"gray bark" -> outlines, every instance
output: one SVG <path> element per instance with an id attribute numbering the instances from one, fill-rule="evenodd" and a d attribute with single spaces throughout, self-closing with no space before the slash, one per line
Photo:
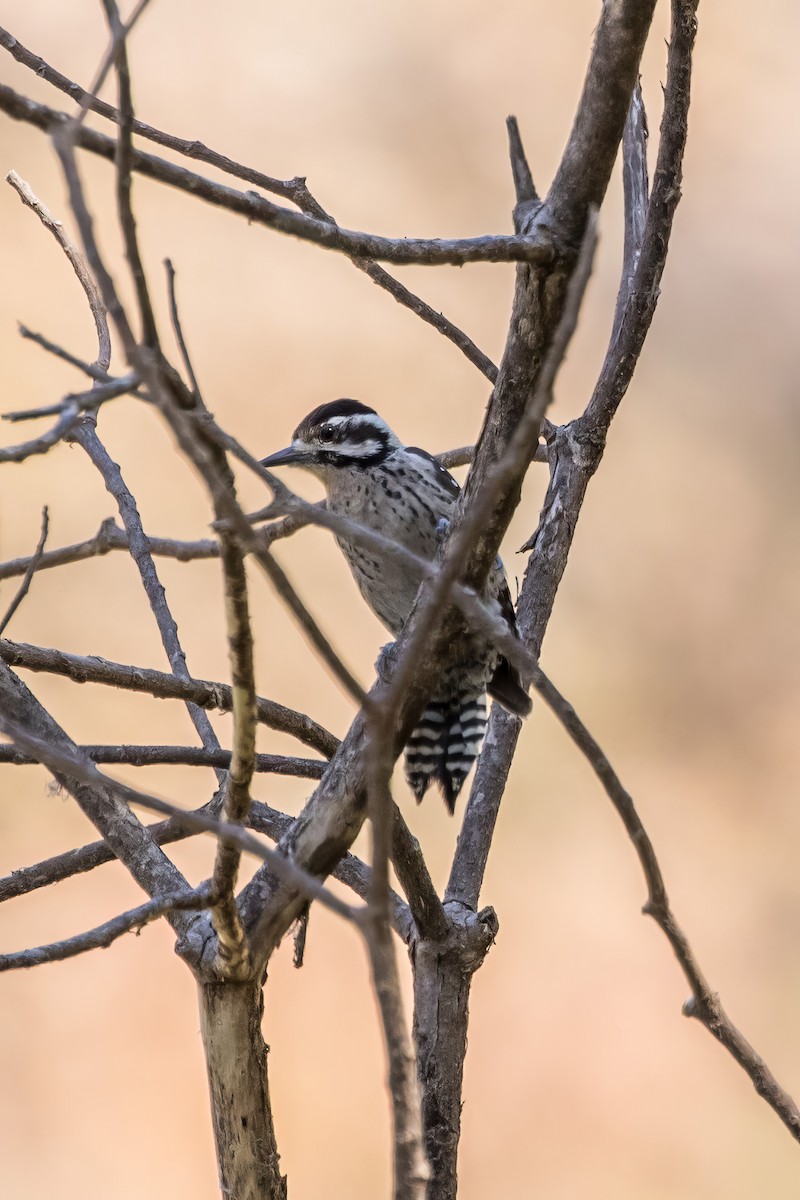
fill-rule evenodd
<path id="1" fill-rule="evenodd" d="M 263 994 L 260 982 L 226 983 L 202 983 L 199 987 L 201 1024 L 208 1074 L 212 1114 L 222 1195 L 229 1200 L 287 1200 L 286 1178 L 281 1175 L 267 1080 L 267 1047 L 262 1037 Z"/>

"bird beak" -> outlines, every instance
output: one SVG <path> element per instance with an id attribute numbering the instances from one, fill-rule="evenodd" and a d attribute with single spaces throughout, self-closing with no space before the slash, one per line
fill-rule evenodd
<path id="1" fill-rule="evenodd" d="M 270 468 L 287 465 L 293 465 L 298 466 L 307 465 L 313 461 L 313 456 L 305 446 L 294 444 L 269 456 L 261 461 L 261 465 L 266 468 Z"/>

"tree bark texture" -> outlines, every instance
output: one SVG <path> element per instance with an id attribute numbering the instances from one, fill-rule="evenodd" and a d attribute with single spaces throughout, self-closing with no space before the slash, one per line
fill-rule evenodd
<path id="1" fill-rule="evenodd" d="M 497 933 L 498 925 L 494 911 L 490 907 L 476 914 L 457 904 L 447 904 L 447 911 L 452 925 L 445 938 L 418 942 L 413 946 L 414 988 L 414 1013 L 413 1034 L 418 1056 L 418 1074 L 422 1095 L 422 1111 L 426 1153 L 431 1171 L 426 1200 L 455 1200 L 457 1193 L 457 1157 L 460 1134 L 463 1068 L 466 1051 L 469 997 L 472 974 L 481 964 Z"/>
<path id="2" fill-rule="evenodd" d="M 222 1195 L 228 1200 L 287 1200 L 286 1178 L 281 1175 L 267 1080 L 267 1047 L 262 1037 L 263 994 L 260 982 L 199 984 L 201 1027 L 208 1072 L 212 1113 Z"/>

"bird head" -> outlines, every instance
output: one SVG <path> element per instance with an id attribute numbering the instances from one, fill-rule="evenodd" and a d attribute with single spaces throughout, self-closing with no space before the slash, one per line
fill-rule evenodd
<path id="1" fill-rule="evenodd" d="M 304 467 L 324 480 L 330 477 L 331 473 L 346 468 L 362 468 L 378 464 L 402 444 L 386 423 L 374 410 L 354 400 L 340 399 L 318 407 L 302 420 L 294 432 L 291 445 L 261 460 L 262 466 L 269 468 L 288 465 Z"/>

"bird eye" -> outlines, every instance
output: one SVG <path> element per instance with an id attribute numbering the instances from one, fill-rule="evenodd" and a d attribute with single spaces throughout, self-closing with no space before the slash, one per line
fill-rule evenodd
<path id="1" fill-rule="evenodd" d="M 321 426 L 319 432 L 319 442 L 328 443 L 332 441 L 334 436 L 334 426 L 331 424 L 326 424 Z"/>

